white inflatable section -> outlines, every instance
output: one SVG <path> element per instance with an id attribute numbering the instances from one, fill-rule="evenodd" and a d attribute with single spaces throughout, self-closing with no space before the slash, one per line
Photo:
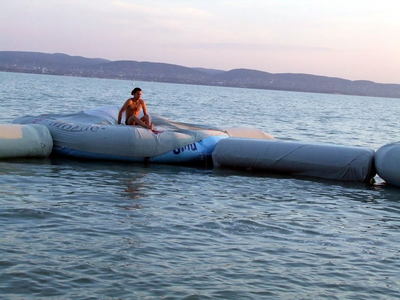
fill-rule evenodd
<path id="1" fill-rule="evenodd" d="M 261 138 L 273 138 L 260 130 L 248 129 L 224 129 L 202 125 L 174 122 L 156 114 L 151 114 L 151 120 L 155 125 L 153 131 L 137 126 L 130 126 L 117 124 L 119 106 L 109 105 L 70 114 L 52 114 L 36 116 L 25 116 L 12 121 L 18 124 L 42 124 L 48 128 L 52 136 L 54 144 L 54 153 L 83 158 L 142 162 L 173 163 L 193 163 L 200 162 L 208 158 L 211 159 L 211 154 L 217 142 L 222 139 L 230 137 L 229 131 L 236 135 L 249 136 L 255 136 Z"/>
<path id="2" fill-rule="evenodd" d="M 397 143 L 392 143 L 385 145 L 381 147 L 376 151 L 375 158 L 375 165 L 377 173 L 380 177 L 388 183 L 396 186 L 400 187 L 400 142 L 395 142 Z"/>
<path id="3" fill-rule="evenodd" d="M 374 150 L 358 147 L 350 147 L 327 144 L 316 144 L 271 140 L 249 139 L 243 138 L 228 138 L 218 142 L 212 154 L 214 166 L 218 167 L 241 168 L 252 170 L 262 170 L 273 173 L 282 173 L 348 181 L 368 182 L 374 177 L 375 173 L 373 166 Z"/>
<path id="4" fill-rule="evenodd" d="M 46 157 L 50 155 L 53 145 L 53 141 L 49 131 L 45 126 L 36 124 L 25 125 L 9 124 L 0 124 L 0 158 L 32 157 Z"/>
<path id="5" fill-rule="evenodd" d="M 231 137 L 243 137 L 257 139 L 275 139 L 274 137 L 262 131 L 257 129 L 247 128 L 222 128 L 224 129 L 220 129 L 225 132 Z"/>

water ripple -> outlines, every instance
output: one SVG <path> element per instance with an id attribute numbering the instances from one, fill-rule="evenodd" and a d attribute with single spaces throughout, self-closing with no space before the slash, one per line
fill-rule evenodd
<path id="1" fill-rule="evenodd" d="M 86 161 L 52 157 L 48 159 L 18 159 L 0 162 L 1 209 L 0 214 L 0 292 L 5 299 L 47 298 L 58 299 L 370 299 L 396 299 L 400 297 L 399 273 L 400 265 L 400 212 L 399 189 L 381 184 L 374 186 L 308 178 L 292 178 L 278 175 L 215 169 Z M 388 136 L 400 136 L 397 124 L 400 107 L 398 100 L 255 90 L 246 90 L 246 108 L 256 107 L 250 119 L 243 111 L 243 94 L 234 89 L 140 82 L 150 109 L 175 120 L 192 123 L 201 123 L 211 110 L 216 113 L 208 121 L 213 125 L 257 127 L 286 140 L 324 141 L 376 148 L 387 141 Z M 21 103 L 28 103 L 32 114 L 47 113 L 48 106 L 59 112 L 70 112 L 107 104 L 121 104 L 129 95 L 133 83 L 119 80 L 104 80 L 18 74 L 1 74 L 0 93 L 2 111 L 8 111 L 0 118 L 4 123 L 20 116 Z M 173 95 L 166 106 L 165 94 Z M 190 100 L 191 110 L 186 109 Z"/>

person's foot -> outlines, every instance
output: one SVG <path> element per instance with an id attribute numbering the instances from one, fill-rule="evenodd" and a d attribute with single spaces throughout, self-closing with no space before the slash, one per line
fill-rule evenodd
<path id="1" fill-rule="evenodd" d="M 152 129 L 154 130 L 150 130 L 155 134 L 159 134 L 165 132 L 163 131 L 159 131 Z"/>

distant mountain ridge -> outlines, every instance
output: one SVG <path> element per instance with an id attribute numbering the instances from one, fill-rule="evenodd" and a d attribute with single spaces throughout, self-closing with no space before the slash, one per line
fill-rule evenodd
<path id="1" fill-rule="evenodd" d="M 364 80 L 353 81 L 339 78 L 304 74 L 283 73 L 277 74 L 247 69 L 237 69 L 226 71 L 202 68 L 192 68 L 166 63 L 142 62 L 127 60 L 114 61 L 98 58 L 88 58 L 60 53 L 51 54 L 36 52 L 6 51 L 0 51 L 0 71 L 7 72 L 40 73 L 55 75 L 107 78 L 175 83 L 179 83 L 261 89 L 321 93 L 400 98 L 400 84 L 382 84 Z"/>

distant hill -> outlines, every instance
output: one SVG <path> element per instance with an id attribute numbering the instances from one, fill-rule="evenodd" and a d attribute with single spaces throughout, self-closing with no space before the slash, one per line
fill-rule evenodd
<path id="1" fill-rule="evenodd" d="M 370 81 L 352 81 L 344 79 L 331 77 L 302 74 L 285 73 L 279 74 L 273 74 L 265 72 L 245 69 L 237 69 L 213 76 L 214 80 L 218 82 L 229 83 L 228 85 L 232 86 L 264 89 L 293 91 L 338 94 L 384 97 L 400 98 L 400 84 L 381 84 Z"/>
<path id="2" fill-rule="evenodd" d="M 112 61 L 90 66 L 87 70 L 91 76 L 113 78 L 130 79 L 148 81 L 179 83 L 201 84 L 211 76 L 206 73 L 192 68 L 189 68 L 171 64 L 161 63 L 141 62 L 133 61 Z"/>
<path id="3" fill-rule="evenodd" d="M 34 66 L 48 68 L 52 67 L 62 69 L 73 67 L 78 67 L 94 65 L 101 63 L 109 62 L 108 60 L 102 59 L 91 59 L 78 56 L 71 56 L 64 54 L 60 53 L 50 54 L 34 52 L 5 51 L 4 51 L 0 51 L 0 66 L 8 66 L 12 65 L 17 66 Z"/>
<path id="4" fill-rule="evenodd" d="M 225 72 L 227 71 L 212 69 L 202 68 L 196 67 L 198 68 L 194 68 L 192 69 L 198 70 L 202 72 L 206 73 L 210 75 L 215 75 L 220 74 Z"/>
<path id="5" fill-rule="evenodd" d="M 241 69 L 226 71 L 202 68 L 190 68 L 172 64 L 134 61 L 111 61 L 99 58 L 87 58 L 79 56 L 70 56 L 66 54 L 58 53 L 52 54 L 33 52 L 7 51 L 0 51 L 0 71 L 10 72 L 41 73 L 59 75 L 121 79 L 191 84 L 251 88 L 290 91 L 324 93 L 383 97 L 400 98 L 400 84 L 381 84 L 364 80 L 354 81 L 338 78 L 305 74 L 294 74 L 290 73 L 274 74 L 255 70 Z"/>

